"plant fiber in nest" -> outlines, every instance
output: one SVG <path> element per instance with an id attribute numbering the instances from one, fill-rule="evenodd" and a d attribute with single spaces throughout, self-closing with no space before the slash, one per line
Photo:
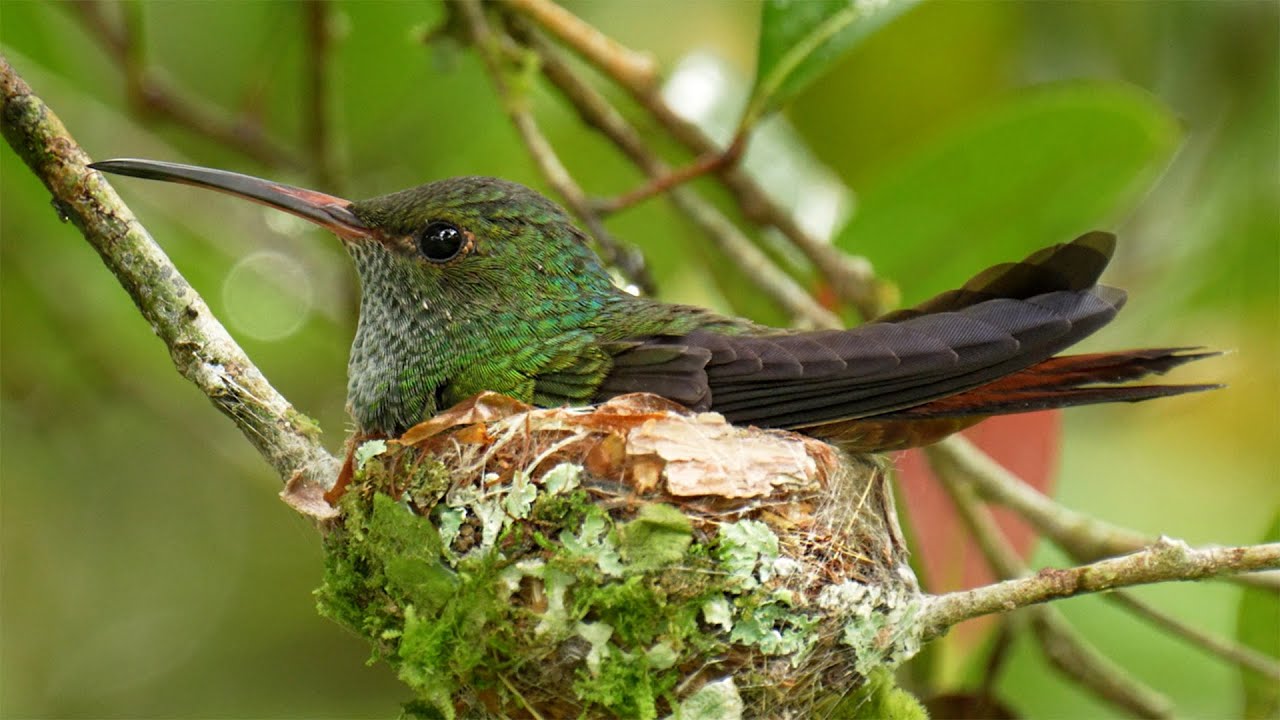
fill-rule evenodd
<path id="1" fill-rule="evenodd" d="M 317 596 L 321 612 L 370 640 L 376 657 L 391 664 L 417 697 L 406 709 L 420 717 L 526 717 L 742 718 L 916 716 L 909 702 L 883 678 L 920 646 L 914 621 L 922 596 L 909 568 L 883 467 L 874 459 L 847 456 L 825 443 L 792 433 L 733 427 L 716 413 L 695 414 L 652 395 L 625 395 L 592 409 L 536 409 L 487 392 L 409 430 L 398 439 L 353 441 L 334 509 L 321 496 L 325 489 L 294 482 L 284 493 L 287 503 L 324 523 L 327 573 Z"/>

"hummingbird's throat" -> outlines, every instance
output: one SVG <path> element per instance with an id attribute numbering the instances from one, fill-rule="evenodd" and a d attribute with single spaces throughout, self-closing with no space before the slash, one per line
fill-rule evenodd
<path id="1" fill-rule="evenodd" d="M 438 411 L 438 396 L 453 370 L 448 336 L 456 331 L 454 314 L 447 303 L 434 292 L 415 263 L 379 242 L 346 244 L 359 272 L 361 287 L 360 317 L 349 360 L 348 404 L 353 417 L 363 432 L 396 435 Z"/>

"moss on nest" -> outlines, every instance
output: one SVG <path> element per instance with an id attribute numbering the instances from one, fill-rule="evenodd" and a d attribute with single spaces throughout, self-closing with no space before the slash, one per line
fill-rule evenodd
<path id="1" fill-rule="evenodd" d="M 819 710 L 831 717 L 858 717 L 858 708 L 882 707 L 855 691 L 890 697 L 867 677 L 908 657 L 918 646 L 910 623 L 920 596 L 906 566 L 879 466 L 861 461 L 803 463 L 756 494 L 674 494 L 664 481 L 674 454 L 638 435 L 664 425 L 658 434 L 682 436 L 681 424 L 703 438 L 719 418 L 677 412 L 646 399 L 613 402 L 593 412 L 500 407 L 497 411 L 462 413 L 396 441 L 369 441 L 353 449 L 354 473 L 326 537 L 326 573 L 318 595 L 320 611 L 370 640 L 376 657 L 390 663 L 419 699 L 409 708 L 421 717 L 543 717 L 712 718 L 801 716 Z M 764 433 L 732 428 L 726 437 L 740 444 L 738 433 Z"/>

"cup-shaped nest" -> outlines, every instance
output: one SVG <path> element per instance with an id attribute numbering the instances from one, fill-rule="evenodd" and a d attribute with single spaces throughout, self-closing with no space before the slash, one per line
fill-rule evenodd
<path id="1" fill-rule="evenodd" d="M 920 646 L 914 620 L 922 597 L 908 564 L 883 467 L 874 459 L 849 456 L 822 442 L 793 433 L 734 427 L 714 413 L 695 414 L 650 395 L 626 395 L 592 409 L 536 409 L 495 394 L 483 394 L 391 440 L 354 441 L 340 486 L 327 492 L 337 511 L 318 499 L 319 489 L 299 485 L 286 490 L 286 500 L 325 521 L 327 561 L 324 583 L 317 593 L 322 612 L 365 637 L 418 696 L 412 708 L 421 715 L 447 717 L 852 717 L 869 677 L 908 658 Z"/>

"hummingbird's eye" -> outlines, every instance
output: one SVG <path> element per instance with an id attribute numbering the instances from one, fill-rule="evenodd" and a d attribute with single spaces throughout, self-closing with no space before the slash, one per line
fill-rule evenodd
<path id="1" fill-rule="evenodd" d="M 423 256 L 430 261 L 437 263 L 445 263 L 455 258 L 466 248 L 470 246 L 470 237 L 454 225 L 446 222 L 432 222 L 417 235 L 416 240 L 417 247 Z"/>

